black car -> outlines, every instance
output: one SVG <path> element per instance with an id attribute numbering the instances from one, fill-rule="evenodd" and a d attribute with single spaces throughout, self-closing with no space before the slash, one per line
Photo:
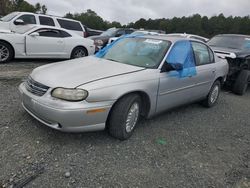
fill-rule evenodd
<path id="1" fill-rule="evenodd" d="M 95 45 L 100 49 L 107 45 L 108 42 L 110 38 L 115 37 L 119 37 L 126 34 L 130 34 L 135 31 L 134 29 L 126 28 L 111 28 L 109 29 L 101 34 L 102 35 L 97 36 L 93 36 L 89 37 L 91 39 L 95 41 Z"/>
<path id="2" fill-rule="evenodd" d="M 226 58 L 229 64 L 229 71 L 227 79 L 226 84 L 233 92 L 237 94 L 242 95 L 247 91 L 248 85 L 250 82 L 250 36 L 246 35 L 226 34 L 222 34 L 214 37 L 209 41 L 208 40 L 208 45 L 212 48 L 217 55 L 222 58 Z"/>

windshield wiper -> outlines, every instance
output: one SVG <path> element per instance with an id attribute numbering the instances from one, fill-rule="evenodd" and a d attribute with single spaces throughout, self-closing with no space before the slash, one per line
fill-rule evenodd
<path id="1" fill-rule="evenodd" d="M 105 59 L 108 60 L 115 62 L 117 62 L 119 61 L 109 58 Z"/>

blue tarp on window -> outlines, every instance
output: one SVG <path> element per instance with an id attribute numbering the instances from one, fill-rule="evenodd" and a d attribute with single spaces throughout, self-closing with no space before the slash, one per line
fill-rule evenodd
<path id="1" fill-rule="evenodd" d="M 196 69 L 194 56 L 191 43 L 190 41 L 177 41 L 172 48 L 167 58 L 167 63 L 171 64 L 174 68 L 175 66 L 175 64 L 178 63 L 182 64 L 183 68 L 183 70 L 177 71 L 171 71 L 170 74 L 172 76 L 176 76 L 181 78 L 186 77 L 192 76 L 196 75 Z"/>

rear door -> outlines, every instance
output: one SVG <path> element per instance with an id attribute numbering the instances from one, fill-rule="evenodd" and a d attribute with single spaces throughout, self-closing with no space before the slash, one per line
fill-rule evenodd
<path id="1" fill-rule="evenodd" d="M 204 44 L 199 42 L 191 42 L 194 53 L 195 58 L 197 75 L 196 74 L 195 80 L 196 84 L 195 95 L 204 97 L 205 96 L 207 95 L 212 85 L 215 80 L 216 72 L 216 66 L 214 58 L 214 55 L 211 49 Z"/>
<path id="2" fill-rule="evenodd" d="M 37 30 L 26 36 L 26 52 L 28 56 L 31 56 L 55 58 L 65 55 L 64 49 L 65 47 L 65 40 L 62 35 L 60 30 L 44 28 L 45 29 L 41 29 Z M 32 33 L 39 33 L 39 36 L 31 36 Z"/>

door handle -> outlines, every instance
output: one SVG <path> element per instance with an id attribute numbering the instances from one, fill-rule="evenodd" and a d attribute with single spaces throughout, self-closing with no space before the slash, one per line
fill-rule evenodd
<path id="1" fill-rule="evenodd" d="M 63 41 L 57 41 L 57 43 L 63 43 Z"/>

